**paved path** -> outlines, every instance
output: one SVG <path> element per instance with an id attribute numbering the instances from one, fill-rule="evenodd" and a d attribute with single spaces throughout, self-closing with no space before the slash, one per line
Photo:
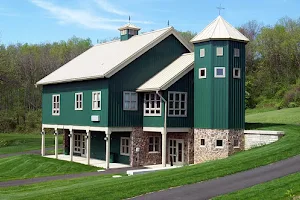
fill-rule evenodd
<path id="1" fill-rule="evenodd" d="M 55 176 L 41 177 L 34 178 L 21 180 L 14 180 L 10 181 L 0 182 L 0 188 L 3 187 L 17 186 L 31 184 L 44 182 L 49 181 L 60 180 L 76 178 L 92 176 L 96 176 L 108 174 L 113 174 L 124 173 L 128 170 L 140 169 L 144 167 L 135 168 L 129 167 L 127 168 L 125 168 L 111 169 L 100 172 L 88 172 L 77 174 L 59 175 Z"/>
<path id="2" fill-rule="evenodd" d="M 134 198 L 136 200 L 167 200 L 165 199 L 179 200 L 183 199 L 194 200 L 209 199 L 213 197 L 250 187 L 254 185 L 269 181 L 274 179 L 288 175 L 293 173 L 300 172 L 300 155 L 292 158 L 275 163 L 265 166 L 242 172 L 220 178 L 215 179 L 198 183 L 175 188 L 153 193 L 138 197 Z"/>

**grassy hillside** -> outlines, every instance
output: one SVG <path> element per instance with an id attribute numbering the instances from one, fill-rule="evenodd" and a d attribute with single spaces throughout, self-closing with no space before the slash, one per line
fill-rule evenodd
<path id="1" fill-rule="evenodd" d="M 81 164 L 53 159 L 43 157 L 35 155 L 23 155 L 19 156 L 16 156 L 4 158 L 0 158 L 0 181 L 31 178 L 45 176 L 51 176 L 65 174 L 69 174 L 85 172 L 90 171 L 97 171 L 98 168 Z"/>
<path id="2" fill-rule="evenodd" d="M 289 122 L 285 126 L 281 120 L 278 124 L 263 123 L 257 124 L 247 124 L 247 128 L 252 128 L 285 131 L 285 136 L 277 142 L 269 145 L 238 153 L 228 158 L 204 163 L 198 165 L 188 166 L 171 170 L 136 176 L 124 177 L 118 179 L 114 179 L 108 176 L 82 178 L 65 181 L 55 181 L 18 187 L 2 188 L 0 192 L 0 199 L 35 199 L 39 198 L 44 199 L 95 199 L 100 197 L 103 199 L 123 199 L 151 192 L 169 188 L 198 182 L 224 176 L 246 170 L 265 165 L 296 155 L 300 154 L 300 126 L 289 124 L 293 122 Z M 281 119 L 287 121 L 284 116 L 280 116 Z M 300 118 L 300 114 L 294 117 Z M 272 111 L 264 113 L 270 113 L 273 115 Z"/>
<path id="3" fill-rule="evenodd" d="M 36 150 L 41 148 L 41 135 L 39 134 L 17 134 L 13 133 L 9 134 L 0 133 L 0 154 L 5 154 L 21 152 L 32 150 Z M 47 147 L 55 146 L 54 145 L 54 138 L 53 134 L 46 134 L 46 140 L 45 138 L 46 146 Z M 59 144 L 61 145 L 63 140 L 61 135 L 59 135 Z"/>
<path id="4" fill-rule="evenodd" d="M 290 108 L 286 109 L 269 111 L 265 112 L 264 111 L 256 113 L 252 110 L 253 111 L 248 111 L 248 113 L 246 116 L 246 121 L 249 123 L 268 123 L 287 124 L 296 124 L 300 125 L 300 107 L 296 107 L 298 108 Z"/>

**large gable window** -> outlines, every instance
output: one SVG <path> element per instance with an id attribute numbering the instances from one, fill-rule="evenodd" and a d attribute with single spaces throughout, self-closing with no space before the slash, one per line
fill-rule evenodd
<path id="1" fill-rule="evenodd" d="M 92 95 L 92 110 L 101 110 L 101 92 L 99 91 L 95 92 L 93 92 Z"/>
<path id="2" fill-rule="evenodd" d="M 187 115 L 187 93 L 185 92 L 168 92 L 168 116 L 181 117 L 186 117 Z"/>
<path id="3" fill-rule="evenodd" d="M 75 110 L 83 110 L 83 93 L 75 93 Z"/>
<path id="4" fill-rule="evenodd" d="M 136 92 L 134 92 L 124 91 L 123 94 L 123 110 L 130 110 L 134 111 L 138 110 L 138 97 Z"/>
<path id="5" fill-rule="evenodd" d="M 145 93 L 144 96 L 144 116 L 161 116 L 161 101 L 159 96 L 155 93 Z"/>
<path id="6" fill-rule="evenodd" d="M 56 95 L 52 95 L 52 115 L 56 115 L 56 116 L 60 115 L 60 95 L 58 94 Z"/>

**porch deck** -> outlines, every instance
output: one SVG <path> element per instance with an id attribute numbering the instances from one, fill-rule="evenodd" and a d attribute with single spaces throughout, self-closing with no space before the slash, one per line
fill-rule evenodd
<path id="1" fill-rule="evenodd" d="M 92 158 L 90 158 L 90 165 L 97 167 L 105 168 L 106 165 L 104 164 L 106 163 L 105 160 L 101 160 Z M 73 156 L 73 162 L 75 162 L 87 165 L 87 158 L 78 156 Z M 130 165 L 119 163 L 110 163 L 110 168 L 126 168 L 130 167 Z M 70 161 L 70 157 L 69 155 L 59 154 L 58 157 L 59 160 Z M 55 155 L 48 155 L 46 156 L 43 157 L 51 158 L 55 159 Z"/>

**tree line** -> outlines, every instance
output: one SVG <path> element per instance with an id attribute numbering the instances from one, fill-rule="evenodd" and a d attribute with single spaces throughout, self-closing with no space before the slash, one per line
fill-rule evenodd
<path id="1" fill-rule="evenodd" d="M 264 107 L 268 106 L 280 109 L 284 107 L 293 107 L 300 106 L 300 19 L 293 19 L 286 17 L 281 19 L 274 25 L 265 25 L 261 24 L 256 21 L 250 21 L 237 28 L 251 40 L 246 47 L 246 108 Z M 36 44 L 14 44 L 8 45 L 0 44 L 0 132 L 16 131 L 21 132 L 28 132 L 34 130 L 38 130 L 41 124 L 41 87 L 35 88 L 34 84 L 39 80 L 52 72 L 88 49 L 93 45 L 90 39 L 85 39 L 74 37 L 66 41 Z M 189 41 L 196 33 L 189 31 L 181 32 L 183 37 Z"/>

